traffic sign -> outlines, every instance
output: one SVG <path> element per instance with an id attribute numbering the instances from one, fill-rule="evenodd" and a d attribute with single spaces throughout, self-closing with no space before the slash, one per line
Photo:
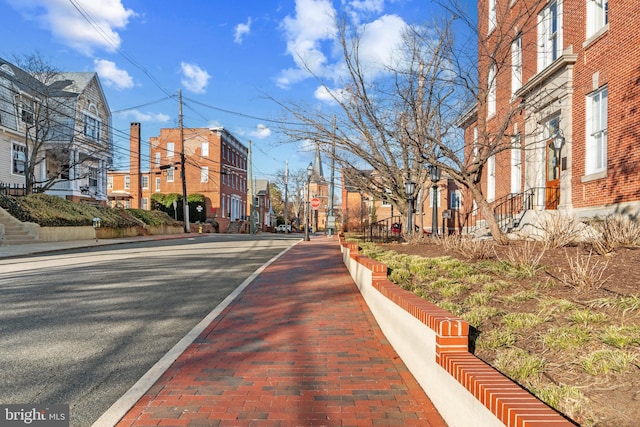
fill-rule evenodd
<path id="1" fill-rule="evenodd" d="M 320 199 L 316 197 L 315 197 L 311 199 L 311 207 L 315 210 L 317 210 L 320 206 Z"/>

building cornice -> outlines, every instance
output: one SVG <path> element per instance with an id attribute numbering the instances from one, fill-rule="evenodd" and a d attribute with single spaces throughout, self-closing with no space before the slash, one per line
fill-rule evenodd
<path id="1" fill-rule="evenodd" d="M 568 67 L 573 65 L 577 60 L 579 54 L 573 54 L 570 48 L 565 51 L 562 56 L 555 61 L 549 66 L 532 78 L 517 91 L 514 95 L 516 97 L 525 97 L 537 88 L 544 85 L 552 76 Z"/>

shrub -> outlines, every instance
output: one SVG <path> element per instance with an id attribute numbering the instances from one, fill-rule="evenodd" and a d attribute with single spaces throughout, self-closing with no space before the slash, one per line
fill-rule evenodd
<path id="1" fill-rule="evenodd" d="M 546 248 L 552 249 L 569 246 L 577 242 L 584 228 L 584 224 L 578 221 L 575 217 L 567 215 L 557 215 L 549 214 L 541 221 L 539 225 L 542 231 L 543 242 Z"/>
<path id="2" fill-rule="evenodd" d="M 591 246 L 592 250 L 601 255 L 606 255 L 611 253 L 616 249 L 620 247 L 635 247 L 640 245 L 640 224 L 636 221 L 622 215 L 609 215 L 601 221 L 596 221 L 591 224 L 596 233 L 588 239 L 587 243 Z"/>
<path id="3" fill-rule="evenodd" d="M 608 259 L 605 263 L 598 260 L 592 259 L 592 252 L 589 252 L 588 256 L 581 255 L 578 247 L 575 258 L 571 257 L 565 253 L 569 264 L 569 274 L 564 274 L 562 281 L 567 285 L 575 288 L 581 290 L 597 289 L 603 286 L 608 279 L 604 274 L 608 264 Z"/>

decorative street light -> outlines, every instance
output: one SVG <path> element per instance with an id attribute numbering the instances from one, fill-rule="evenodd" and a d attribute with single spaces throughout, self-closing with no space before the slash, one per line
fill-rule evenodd
<path id="1" fill-rule="evenodd" d="M 556 201 L 555 204 L 558 204 L 560 201 L 560 187 L 561 163 L 562 165 L 561 156 L 561 150 L 565 142 L 565 138 L 562 133 L 562 132 L 558 126 L 555 131 L 553 135 L 552 144 L 554 151 L 554 159 L 555 163 L 554 168 L 558 168 L 555 172 L 556 176 L 555 177 L 558 183 L 556 193 L 554 196 Z"/>
<path id="2" fill-rule="evenodd" d="M 310 162 L 307 168 L 307 198 L 306 202 L 305 229 L 304 241 L 310 241 L 309 234 L 309 227 L 310 205 L 310 183 L 311 177 L 313 173 L 313 166 Z"/>
<path id="3" fill-rule="evenodd" d="M 437 184 L 441 177 L 441 172 L 439 168 L 435 165 L 430 165 L 429 168 L 430 179 L 431 179 L 433 185 L 432 190 L 432 236 L 437 238 L 438 232 L 438 215 L 437 208 L 438 210 L 437 195 L 437 191 L 438 187 Z"/>
<path id="4" fill-rule="evenodd" d="M 409 177 L 405 183 L 405 192 L 407 197 L 408 203 L 407 231 L 407 235 L 411 235 L 413 230 L 412 218 L 413 216 L 413 194 L 415 190 L 415 184 Z"/>

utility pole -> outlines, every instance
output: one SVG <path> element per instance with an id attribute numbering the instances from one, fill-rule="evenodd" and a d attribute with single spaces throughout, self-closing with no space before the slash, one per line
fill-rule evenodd
<path id="1" fill-rule="evenodd" d="M 183 203 L 184 229 L 185 233 L 189 233 L 190 229 L 189 208 L 187 198 L 186 175 L 185 167 L 186 163 L 185 158 L 185 146 L 184 135 L 183 122 L 182 99 L 182 94 L 180 89 L 179 91 L 179 125 L 181 148 L 181 175 L 182 181 Z"/>
<path id="2" fill-rule="evenodd" d="M 335 160 L 335 146 L 336 130 L 336 126 L 335 115 L 333 118 L 333 132 L 332 145 L 331 168 L 330 188 L 329 199 L 329 211 L 327 220 L 328 230 L 328 236 L 332 238 L 332 232 L 335 227 L 334 206 L 334 182 Z"/>
<path id="3" fill-rule="evenodd" d="M 248 177 L 249 191 L 250 213 L 249 217 L 250 225 L 250 234 L 256 234 L 255 209 L 255 193 L 254 182 L 252 174 L 252 158 L 251 139 L 248 142 Z"/>
<path id="4" fill-rule="evenodd" d="M 287 215 L 288 193 L 288 177 L 289 173 L 288 168 L 288 159 L 286 162 L 284 181 L 285 187 L 284 210 L 283 208 L 284 214 L 285 233 L 289 233 L 289 229 L 287 225 Z"/>

